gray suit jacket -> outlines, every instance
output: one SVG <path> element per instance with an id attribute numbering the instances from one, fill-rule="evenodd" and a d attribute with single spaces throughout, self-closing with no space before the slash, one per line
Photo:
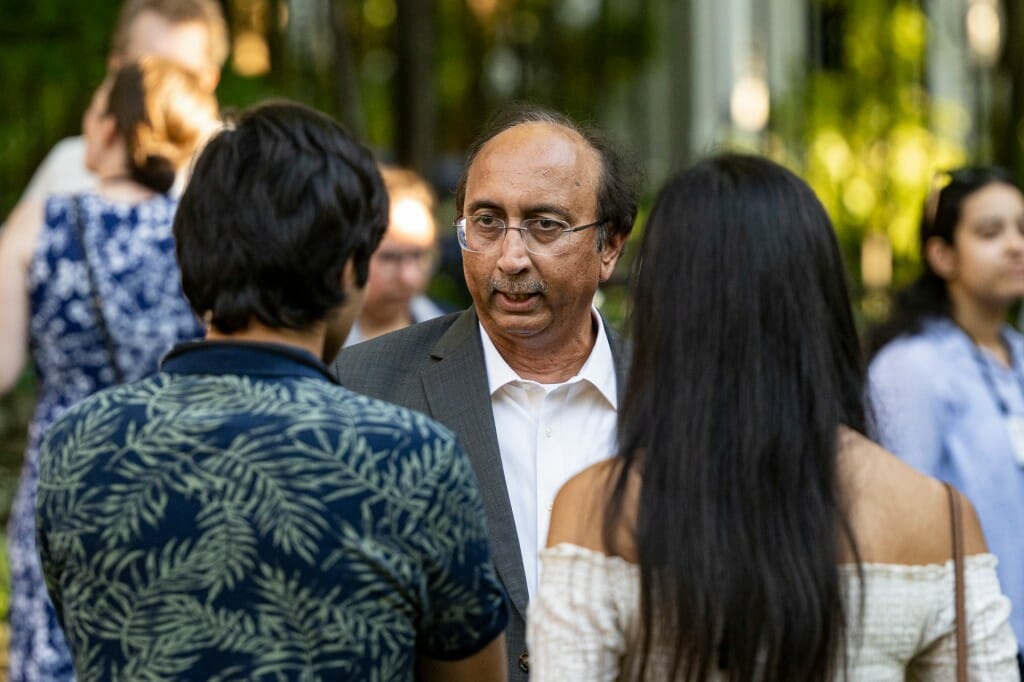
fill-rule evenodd
<path id="1" fill-rule="evenodd" d="M 527 660 L 525 642 L 525 623 L 528 595 L 520 548 L 505 480 L 492 410 L 485 364 L 475 308 L 438 318 L 343 349 L 332 369 L 342 384 L 351 390 L 421 411 L 454 431 L 471 460 L 482 495 L 486 512 L 494 564 L 508 594 L 512 610 L 507 636 L 510 680 L 527 680 Z M 617 389 L 621 397 L 625 382 L 626 361 L 620 339 L 606 326 L 617 371 Z"/>

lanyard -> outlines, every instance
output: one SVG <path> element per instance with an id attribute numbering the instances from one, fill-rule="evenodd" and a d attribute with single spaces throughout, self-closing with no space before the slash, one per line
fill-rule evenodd
<path id="1" fill-rule="evenodd" d="M 1009 407 L 1006 402 L 998 392 L 989 362 L 984 356 L 979 346 L 969 335 L 964 332 L 968 340 L 975 363 L 981 375 L 985 385 L 1000 413 L 1004 418 L 1010 415 Z M 1016 380 L 1019 388 L 1024 397 L 1024 383 L 1015 368 L 1011 346 L 1007 342 L 1007 348 L 1010 355 L 1010 370 Z"/>

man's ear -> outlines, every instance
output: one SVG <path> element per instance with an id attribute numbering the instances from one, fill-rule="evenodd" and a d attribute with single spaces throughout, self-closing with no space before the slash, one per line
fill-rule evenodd
<path id="1" fill-rule="evenodd" d="M 601 264 L 600 281 L 605 282 L 610 278 L 620 257 L 628 235 L 620 233 L 609 234 L 602 249 L 599 253 Z"/>
<path id="2" fill-rule="evenodd" d="M 325 334 L 322 358 L 325 362 L 331 362 L 342 347 L 362 306 L 365 288 L 357 286 L 354 262 L 350 259 L 346 264 L 344 269 L 340 276 L 341 284 L 347 298 L 343 304 L 332 309 L 328 312 L 324 320 L 325 326 Z"/>
<path id="3" fill-rule="evenodd" d="M 958 261 L 956 252 L 953 246 L 940 237 L 931 237 L 925 244 L 924 256 L 931 269 L 944 280 L 949 280 L 955 277 L 957 271 Z"/>
<path id="4" fill-rule="evenodd" d="M 366 288 L 365 283 L 361 286 L 357 283 L 357 277 L 356 268 L 353 260 L 351 257 L 345 265 L 340 277 L 343 290 L 346 296 L 346 301 L 343 305 L 345 314 L 353 320 L 357 317 L 363 303 Z"/>

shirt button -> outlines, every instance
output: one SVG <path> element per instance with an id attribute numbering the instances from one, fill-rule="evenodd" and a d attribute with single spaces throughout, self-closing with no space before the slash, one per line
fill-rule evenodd
<path id="1" fill-rule="evenodd" d="M 552 429 L 548 426 L 545 430 L 545 436 L 549 438 L 552 436 Z"/>
<path id="2" fill-rule="evenodd" d="M 523 651 L 519 657 L 518 662 L 519 668 L 524 672 L 529 672 L 529 656 L 527 651 Z"/>

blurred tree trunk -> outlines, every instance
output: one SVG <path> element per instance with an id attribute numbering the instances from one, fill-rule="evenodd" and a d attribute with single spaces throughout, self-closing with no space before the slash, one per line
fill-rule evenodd
<path id="1" fill-rule="evenodd" d="M 333 92 L 334 108 L 340 120 L 356 137 L 363 138 L 365 133 L 362 115 L 349 15 L 346 8 L 354 4 L 343 0 L 330 0 L 329 9 L 333 34 Z"/>
<path id="2" fill-rule="evenodd" d="M 394 121 L 396 162 L 428 175 L 434 155 L 434 142 L 436 138 L 436 91 L 433 80 L 434 66 L 434 0 L 397 0 L 395 43 L 397 58 L 394 93 Z"/>
<path id="3" fill-rule="evenodd" d="M 281 19 L 285 0 L 268 0 L 265 6 L 264 26 L 266 27 L 266 38 L 271 66 L 270 77 L 277 85 L 281 85 L 282 75 L 285 71 L 283 65 L 287 57 L 287 49 L 285 28 Z"/>
<path id="4" fill-rule="evenodd" d="M 1000 70 L 1009 82 L 1009 91 L 1006 95 L 1005 109 L 994 123 L 991 131 L 996 163 L 1010 170 L 1019 178 L 1024 176 L 1024 155 L 1022 155 L 1022 137 L 1021 133 L 1024 129 L 1024 11 L 1019 0 L 1009 0 L 1004 3 L 1006 23 L 1003 52 L 1000 62 Z"/>

